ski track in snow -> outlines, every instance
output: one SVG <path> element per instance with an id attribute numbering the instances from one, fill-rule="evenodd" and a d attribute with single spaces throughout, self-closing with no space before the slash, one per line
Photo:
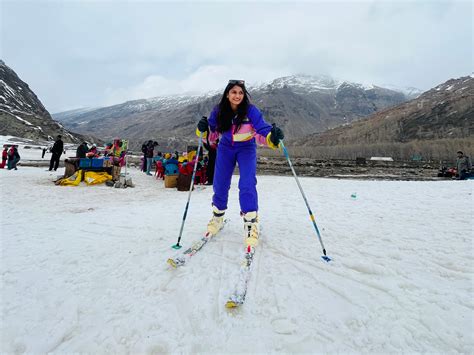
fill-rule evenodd
<path id="1" fill-rule="evenodd" d="M 473 181 L 416 182 L 360 181 L 300 178 L 314 213 L 326 248 L 333 261 L 328 263 L 321 260 L 321 249 L 296 183 L 292 177 L 258 176 L 262 241 L 256 252 L 245 305 L 237 310 L 226 310 L 224 305 L 236 282 L 244 248 L 237 190 L 238 176 L 233 176 L 226 227 L 184 266 L 175 270 L 169 268 L 165 260 L 176 253 L 171 247 L 177 239 L 188 193 L 164 188 L 162 183 L 135 170 L 131 172 L 137 188 L 117 189 L 101 186 L 58 187 L 50 182 L 56 177 L 42 168 L 21 168 L 17 171 L 0 170 L 1 202 L 1 353 L 70 353 L 74 352 L 155 353 L 260 353 L 405 352 L 472 353 L 474 312 L 473 293 Z M 182 241 L 184 248 L 201 236 L 211 215 L 212 187 L 199 187 L 193 192 Z M 356 191 L 357 199 L 350 197 Z"/>

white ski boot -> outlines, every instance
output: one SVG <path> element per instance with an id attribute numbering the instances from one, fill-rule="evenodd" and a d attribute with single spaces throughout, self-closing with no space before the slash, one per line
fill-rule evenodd
<path id="1" fill-rule="evenodd" d="M 213 206 L 213 216 L 209 222 L 207 226 L 207 235 L 214 236 L 223 228 L 224 224 L 224 218 L 225 210 L 220 210 Z"/>
<path id="2" fill-rule="evenodd" d="M 259 224 L 256 210 L 252 212 L 248 212 L 243 215 L 244 221 L 244 231 L 245 245 L 255 247 L 258 245 L 259 233 Z"/>

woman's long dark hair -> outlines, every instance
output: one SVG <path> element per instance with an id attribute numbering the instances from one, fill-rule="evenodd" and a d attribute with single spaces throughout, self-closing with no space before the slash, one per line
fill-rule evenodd
<path id="1" fill-rule="evenodd" d="M 224 91 L 223 95 L 218 105 L 217 124 L 217 131 L 222 133 L 228 130 L 232 127 L 233 119 L 237 115 L 235 123 L 237 126 L 234 133 L 239 130 L 243 121 L 246 117 L 250 103 L 249 96 L 250 96 L 244 85 L 239 83 L 235 84 L 231 84 L 229 83 L 226 87 Z M 238 106 L 236 114 L 231 108 L 229 100 L 227 96 L 229 92 L 234 86 L 238 86 L 242 88 L 244 95 L 242 102 Z"/>

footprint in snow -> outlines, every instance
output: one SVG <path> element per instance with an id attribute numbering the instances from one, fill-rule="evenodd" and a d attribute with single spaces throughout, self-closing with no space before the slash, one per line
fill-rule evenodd
<path id="1" fill-rule="evenodd" d="M 287 319 L 283 318 L 278 318 L 271 321 L 272 326 L 274 331 L 275 332 L 279 334 L 292 334 L 297 330 L 297 326 L 291 321 Z"/>

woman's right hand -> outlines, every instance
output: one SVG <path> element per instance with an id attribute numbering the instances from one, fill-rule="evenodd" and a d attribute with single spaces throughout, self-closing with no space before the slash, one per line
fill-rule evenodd
<path id="1" fill-rule="evenodd" d="M 208 128 L 208 121 L 206 116 L 202 116 L 201 120 L 198 123 L 197 127 L 200 132 L 207 132 Z"/>

